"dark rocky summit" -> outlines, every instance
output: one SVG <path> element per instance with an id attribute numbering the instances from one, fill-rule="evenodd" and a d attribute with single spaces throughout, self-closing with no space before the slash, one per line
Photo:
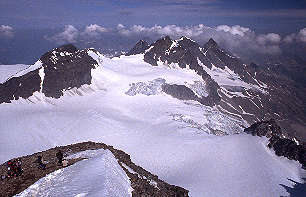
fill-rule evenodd
<path id="1" fill-rule="evenodd" d="M 149 44 L 145 41 L 144 40 L 140 40 L 126 55 L 134 55 L 144 53 L 146 49 L 147 50 L 149 48 Z"/>
<path id="2" fill-rule="evenodd" d="M 285 132 L 281 131 L 281 129 L 273 119 L 270 119 L 272 120 L 259 122 L 252 125 L 244 130 L 246 133 L 251 134 L 255 136 L 265 136 L 269 138 L 269 142 L 268 147 L 273 149 L 274 150 L 276 155 L 278 156 L 282 156 L 286 157 L 291 160 L 295 160 L 300 162 L 305 170 L 306 168 L 306 146 L 297 144 L 292 137 L 288 136 L 289 135 Z"/>
<path id="3" fill-rule="evenodd" d="M 211 48 L 217 48 L 218 46 L 218 44 L 214 41 L 216 40 L 214 40 L 211 38 L 210 38 L 207 43 L 205 43 L 203 47 L 205 51 L 207 51 Z"/>
<path id="4" fill-rule="evenodd" d="M 84 142 L 85 143 L 72 144 L 72 145 L 57 147 L 41 152 L 18 158 L 22 160 L 24 173 L 20 176 L 13 178 L 8 178 L 3 181 L 0 181 L 0 196 L 7 197 L 15 195 L 21 192 L 41 178 L 45 177 L 48 174 L 62 168 L 62 166 L 58 166 L 55 157 L 56 153 L 60 150 L 66 155 L 68 155 L 87 150 L 105 149 L 110 150 L 118 161 L 118 163 L 126 173 L 131 182 L 131 187 L 133 188 L 132 195 L 134 197 L 161 197 L 159 196 L 168 197 L 188 197 L 188 190 L 182 188 L 177 186 L 171 185 L 159 179 L 158 176 L 154 175 L 132 162 L 129 155 L 122 151 L 102 143 Z M 44 160 L 48 161 L 47 166 L 45 170 L 38 169 L 35 163 L 33 163 L 37 158 L 38 155 L 43 155 Z M 0 167 L 0 175 L 6 173 L 6 165 L 2 164 Z M 69 164 L 71 165 L 85 158 L 80 158 L 78 159 L 69 160 Z M 126 166 L 134 171 L 132 173 L 126 167 Z M 152 184 L 153 180 L 156 184 Z"/>
<path id="5" fill-rule="evenodd" d="M 29 70 L 30 72 L 25 71 L 25 74 L 12 77 L 2 84 L 0 84 L 0 103 L 16 100 L 20 97 L 25 99 L 33 95 L 35 91 L 43 93 L 48 97 L 58 98 L 63 95 L 62 91 L 68 89 L 82 86 L 82 85 L 91 83 L 91 69 L 93 69 L 98 62 L 88 55 L 88 50 L 79 50 L 71 44 L 68 45 L 65 45 L 48 52 L 43 55 L 35 65 L 32 65 L 33 69 Z"/>
<path id="6" fill-rule="evenodd" d="M 162 62 L 168 65 L 173 64 L 177 64 L 180 68 L 184 68 L 188 67 L 193 70 L 199 75 L 203 78 L 207 85 L 206 87 L 209 93 L 208 97 L 197 99 L 202 101 L 202 105 L 203 104 L 211 106 L 219 103 L 221 99 L 217 92 L 219 85 L 206 73 L 201 65 L 199 65 L 199 60 L 208 61 L 202 52 L 200 46 L 195 42 L 186 37 L 183 37 L 177 41 L 171 40 L 172 39 L 168 36 L 165 37 L 158 40 L 150 46 L 148 51 L 144 54 L 144 61 L 154 66 L 158 66 L 158 62 Z M 170 88 L 176 88 L 173 86 L 167 86 L 167 92 L 170 92 Z M 171 92 L 175 92 L 178 88 L 171 90 Z"/>
<path id="7" fill-rule="evenodd" d="M 251 134 L 254 136 L 265 136 L 269 138 L 273 136 L 278 136 L 280 137 L 285 134 L 281 132 L 281 129 L 279 125 L 277 124 L 275 120 L 271 119 L 272 120 L 257 122 L 253 124 L 249 127 L 244 130 L 244 132 L 249 133 L 247 134 Z"/>

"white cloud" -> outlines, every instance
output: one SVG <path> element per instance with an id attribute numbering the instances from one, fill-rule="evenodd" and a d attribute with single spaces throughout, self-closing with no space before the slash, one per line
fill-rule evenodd
<path id="1" fill-rule="evenodd" d="M 247 27 L 236 25 L 234 26 L 222 25 L 215 27 L 210 27 L 203 24 L 188 26 L 166 25 L 164 26 L 156 25 L 149 27 L 139 25 L 135 25 L 128 27 L 122 24 L 118 24 L 116 28 L 106 28 L 96 24 L 92 24 L 85 27 L 84 31 L 80 31 L 71 25 L 65 26 L 64 31 L 51 37 L 47 37 L 47 39 L 55 41 L 59 44 L 68 43 L 66 42 L 73 43 L 90 39 L 92 41 L 103 38 L 103 35 L 107 34 L 116 37 L 120 36 L 127 37 L 132 40 L 141 39 L 145 37 L 155 40 L 162 36 L 169 35 L 171 38 L 176 39 L 182 36 L 187 36 L 200 43 L 203 44 L 211 38 L 215 39 L 219 45 L 235 54 L 239 54 L 240 57 L 253 55 L 254 54 L 261 54 L 272 55 L 281 53 L 281 46 L 283 43 L 302 42 L 306 42 L 306 28 L 302 29 L 297 33 L 288 35 L 282 39 L 280 35 L 276 33 L 260 34 L 256 34 L 256 32 Z"/>
<path id="2" fill-rule="evenodd" d="M 281 36 L 278 34 L 272 33 L 268 33 L 270 34 L 262 34 L 256 37 L 258 38 L 256 39 L 258 43 L 262 45 L 269 44 L 276 44 L 280 43 L 281 39 Z"/>
<path id="3" fill-rule="evenodd" d="M 306 27 L 302 29 L 301 29 L 298 34 L 298 39 L 303 42 L 306 42 Z"/>
<path id="4" fill-rule="evenodd" d="M 5 25 L 1 25 L 0 28 L 0 34 L 1 38 L 3 35 L 3 37 L 12 38 L 14 35 L 13 28 L 11 26 Z"/>
<path id="5" fill-rule="evenodd" d="M 294 32 L 293 34 L 288 35 L 282 40 L 286 43 L 291 43 L 295 41 L 296 35 Z"/>
<path id="6" fill-rule="evenodd" d="M 281 35 L 274 33 L 264 34 L 258 35 L 248 27 L 244 27 L 237 25 L 234 26 L 222 25 L 215 27 L 209 27 L 202 24 L 197 25 L 193 26 L 183 26 L 171 25 L 161 26 L 157 25 L 150 27 L 146 27 L 139 25 L 134 25 L 128 28 L 120 24 L 120 28 L 118 24 L 117 30 L 120 34 L 124 36 L 135 36 L 142 37 L 147 36 L 153 38 L 159 38 L 157 37 L 168 35 L 173 38 L 176 39 L 182 36 L 187 36 L 201 43 L 207 42 L 209 38 L 213 38 L 220 44 L 224 47 L 230 50 L 239 54 L 240 51 L 244 52 L 247 51 L 270 54 L 280 53 L 281 50 L 279 45 L 281 41 Z"/>
<path id="7" fill-rule="evenodd" d="M 46 36 L 45 38 L 51 41 L 55 41 L 58 44 L 72 43 L 76 43 L 79 35 L 79 30 L 74 27 L 75 26 L 70 25 L 66 25 L 63 32 L 57 34 L 51 37 Z"/>
<path id="8" fill-rule="evenodd" d="M 103 27 L 96 24 L 92 24 L 88 26 L 87 25 L 84 31 L 83 33 L 82 31 L 82 35 L 84 36 L 97 37 L 101 35 L 101 33 L 104 33 L 108 31 L 107 29 Z"/>
<path id="9" fill-rule="evenodd" d="M 124 29 L 126 27 L 122 24 L 118 24 L 117 27 L 118 30 Z"/>
<path id="10" fill-rule="evenodd" d="M 306 43 L 306 27 L 302 29 L 297 33 L 295 33 L 288 35 L 284 38 L 284 42 L 289 43 L 298 42 L 302 42 Z"/>
<path id="11" fill-rule="evenodd" d="M 107 32 L 110 30 L 106 28 L 98 25 L 96 24 L 92 24 L 85 27 L 84 31 L 81 31 L 76 28 L 72 25 L 66 25 L 64 28 L 63 32 L 58 33 L 52 36 L 45 36 L 45 37 L 47 40 L 54 41 L 58 44 L 73 43 L 75 43 L 82 39 L 96 39 L 102 36 L 102 34 Z"/>
<path id="12" fill-rule="evenodd" d="M 246 32 L 250 32 L 250 29 L 248 28 L 237 25 L 231 27 L 227 25 L 219 25 L 221 26 L 217 26 L 216 29 L 217 31 L 221 31 L 228 32 L 234 35 L 244 36 Z"/>
<path id="13" fill-rule="evenodd" d="M 162 26 L 156 25 L 152 27 L 146 27 L 139 25 L 133 25 L 132 27 L 128 28 L 121 24 L 119 24 L 117 28 L 120 34 L 127 36 L 139 35 L 154 36 L 161 36 L 168 35 L 175 38 L 182 36 L 187 36 L 191 37 L 198 36 L 204 32 L 208 27 L 207 27 L 202 24 L 201 24 L 194 26 L 188 26 L 182 27 L 174 25 L 170 25 Z"/>

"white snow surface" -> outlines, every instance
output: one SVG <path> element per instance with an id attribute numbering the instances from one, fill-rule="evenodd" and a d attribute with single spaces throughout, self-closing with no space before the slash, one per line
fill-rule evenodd
<path id="1" fill-rule="evenodd" d="M 28 66 L 29 68 L 29 65 L 21 64 L 17 64 L 15 65 L 0 65 L 0 83 L 4 83 L 8 78 L 20 71 L 27 68 Z"/>
<path id="2" fill-rule="evenodd" d="M 112 153 L 108 150 L 95 150 L 91 151 L 85 151 L 73 156 L 69 158 L 89 158 L 81 161 L 73 165 L 56 171 L 39 180 L 24 191 L 14 197 L 38 197 L 42 196 L 55 197 L 69 197 L 73 196 L 100 197 L 125 197 L 132 196 L 132 188 L 128 177 L 117 161 Z"/>
<path id="3" fill-rule="evenodd" d="M 38 60 L 35 64 L 31 65 L 25 69 L 23 70 L 22 70 L 11 77 L 19 77 L 24 75 L 41 67 L 42 67 L 42 63 L 41 60 Z"/>
<path id="4" fill-rule="evenodd" d="M 130 84 L 140 82 L 149 82 L 159 78 L 165 79 L 166 83 L 191 84 L 202 79 L 195 72 L 187 69 L 171 69 L 163 66 L 153 67 L 143 61 L 143 55 L 139 55 L 109 59 L 97 54 L 96 58 L 100 58 L 99 67 L 92 69 L 93 85 L 85 85 L 78 89 L 72 89 L 64 91 L 64 96 L 59 99 L 41 98 L 38 93 L 26 100 L 22 99 L 14 100 L 12 104 L 0 104 L 0 159 L 1 163 L 11 158 L 47 149 L 52 147 L 91 140 L 108 144 L 124 151 L 131 156 L 132 161 L 153 173 L 166 182 L 186 188 L 190 191 L 190 196 L 200 197 L 205 196 L 217 197 L 238 196 L 258 197 L 267 196 L 284 196 L 288 195 L 286 191 L 280 184 L 292 187 L 293 183 L 289 179 L 302 183 L 302 177 L 306 176 L 299 163 L 282 157 L 277 157 L 274 152 L 266 147 L 267 139 L 243 134 L 234 134 L 242 131 L 247 124 L 241 120 L 226 116 L 217 109 L 200 105 L 196 102 L 186 102 L 178 100 L 162 93 L 150 95 L 138 94 L 131 96 L 124 94 L 130 89 Z M 209 128 L 216 130 L 220 130 L 231 135 L 223 136 L 209 135 Z"/>
<path id="5" fill-rule="evenodd" d="M 210 69 L 203 64 L 198 57 L 198 62 L 203 68 L 211 77 L 212 79 L 218 83 L 220 87 L 235 87 L 247 89 L 253 89 L 261 92 L 267 94 L 267 91 L 264 89 L 268 87 L 266 86 L 264 86 L 259 83 L 258 83 L 260 86 L 252 84 L 247 83 L 242 80 L 237 74 L 226 66 L 225 67 L 224 69 L 219 68 L 212 64 L 212 68 Z M 240 97 L 241 95 L 244 96 L 239 91 L 238 94 L 240 93 Z"/>

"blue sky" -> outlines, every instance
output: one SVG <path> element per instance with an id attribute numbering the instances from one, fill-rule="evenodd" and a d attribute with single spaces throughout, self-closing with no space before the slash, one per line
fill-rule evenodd
<path id="1" fill-rule="evenodd" d="M 259 32 L 269 32 L 277 30 L 280 33 L 287 33 L 303 28 L 306 20 L 306 0 L 258 0 L 254 1 L 238 0 L 153 0 L 149 1 L 145 0 L 50 0 L 46 1 L 38 0 L 0 0 L 0 24 L 10 25 L 16 28 L 55 28 L 70 24 L 78 27 L 90 24 L 98 24 L 109 27 L 119 24 L 130 25 L 138 24 L 147 26 L 156 25 L 165 25 L 169 24 L 184 25 L 204 24 L 210 26 L 216 26 L 221 24 L 246 26 L 255 29 Z"/>
<path id="2" fill-rule="evenodd" d="M 88 47 L 95 47 L 99 49 L 106 49 L 127 50 L 132 47 L 137 40 L 146 38 L 152 41 L 162 36 L 169 35 L 173 38 L 186 35 L 202 44 L 210 38 L 214 38 L 221 46 L 236 54 L 240 57 L 249 56 L 256 54 L 279 54 L 290 45 L 294 46 L 298 44 L 302 46 L 302 50 L 306 51 L 306 0 L 256 0 L 251 1 L 243 0 L 120 0 L 0 0 L 0 63 L 32 63 L 48 50 L 63 44 L 72 43 L 81 48 Z"/>

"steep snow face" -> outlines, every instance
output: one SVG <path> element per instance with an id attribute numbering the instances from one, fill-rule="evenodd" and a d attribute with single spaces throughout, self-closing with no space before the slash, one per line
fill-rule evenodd
<path id="1" fill-rule="evenodd" d="M 267 93 L 264 89 L 264 88 L 257 85 L 250 84 L 245 82 L 235 73 L 227 67 L 226 65 L 224 69 L 223 69 L 216 67 L 212 64 L 212 68 L 211 69 L 207 67 L 198 59 L 197 59 L 199 64 L 203 67 L 206 72 L 212 77 L 212 79 L 218 83 L 220 87 L 226 87 L 224 88 L 229 89 L 233 92 L 240 92 L 236 90 L 241 89 L 240 93 L 241 92 L 245 90 L 252 89 L 259 91 L 263 93 Z"/>
<path id="2" fill-rule="evenodd" d="M 17 65 L 0 65 L 0 83 L 1 83 L 5 82 L 8 78 L 21 71 L 22 70 L 23 70 L 29 67 L 29 65 L 19 64 L 15 64 Z"/>
<path id="3" fill-rule="evenodd" d="M 18 197 L 39 196 L 59 197 L 84 196 L 96 196 L 115 197 L 132 196 L 132 188 L 128 177 L 117 161 L 112 153 L 108 150 L 95 150 L 91 151 L 85 151 L 78 154 L 70 156 L 70 158 L 88 158 L 73 165 L 63 169 L 58 170 L 39 180 L 23 192 L 14 196 Z"/>
<path id="4" fill-rule="evenodd" d="M 36 63 L 23 70 L 22 70 L 11 77 L 19 77 L 24 75 L 41 67 L 42 67 L 42 63 L 41 60 L 38 60 Z"/>
<path id="5" fill-rule="evenodd" d="M 91 140 L 112 145 L 130 154 L 132 161 L 157 175 L 168 183 L 184 187 L 189 190 L 191 196 L 247 196 L 251 197 L 264 196 L 284 196 L 288 195 L 286 191 L 280 184 L 292 187 L 293 183 L 289 179 L 300 182 L 305 175 L 299 163 L 283 158 L 276 157 L 272 150 L 266 149 L 266 139 L 242 134 L 243 127 L 248 126 L 243 120 L 221 113 L 217 107 L 204 106 L 194 101 L 184 101 L 176 99 L 163 93 L 153 94 L 144 94 L 140 91 L 134 91 L 133 97 L 125 93 L 135 84 L 140 82 L 147 85 L 157 79 L 164 79 L 165 83 L 185 85 L 203 81 L 194 71 L 180 68 L 174 69 L 164 66 L 153 67 L 143 61 L 143 55 L 125 56 L 110 59 L 102 56 L 98 67 L 91 70 L 92 85 L 84 85 L 77 89 L 64 90 L 64 95 L 58 99 L 45 98 L 45 102 L 41 102 L 39 97 L 31 97 L 25 100 L 21 99 L 10 104 L 0 104 L 0 163 L 11 158 L 47 149 L 56 146 Z M 78 190 L 80 194 L 88 192 Z"/>
<path id="6" fill-rule="evenodd" d="M 45 74 L 44 69 L 43 67 L 39 69 L 39 75 L 41 80 L 40 87 L 40 93 L 42 93 L 43 86 Z"/>
<path id="7" fill-rule="evenodd" d="M 94 49 L 90 49 L 88 50 L 87 51 L 88 55 L 94 59 L 98 64 L 102 64 L 102 63 L 104 56 L 98 52 L 93 50 Z M 96 68 L 98 65 L 95 65 Z"/>

